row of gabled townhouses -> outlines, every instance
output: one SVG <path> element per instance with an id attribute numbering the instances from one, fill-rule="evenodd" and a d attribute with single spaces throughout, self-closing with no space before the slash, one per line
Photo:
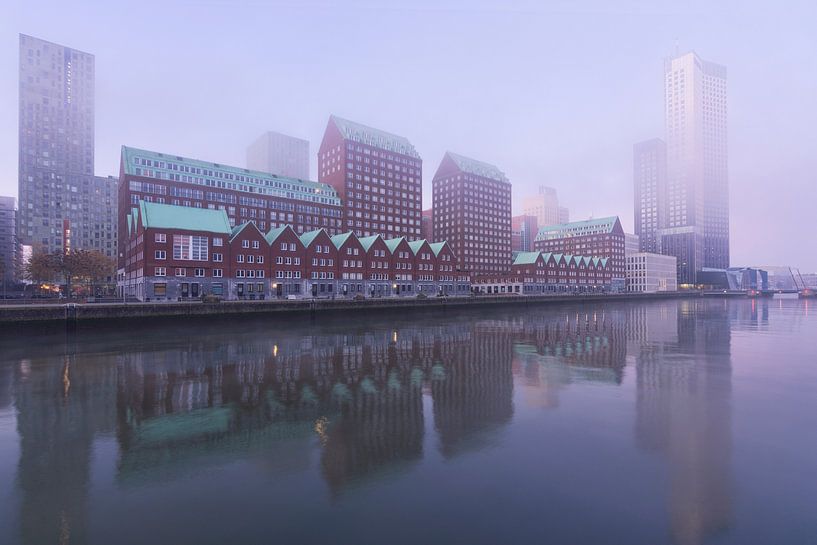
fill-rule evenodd
<path id="1" fill-rule="evenodd" d="M 386 239 L 378 235 L 359 237 L 350 232 L 330 236 L 324 228 L 297 234 L 289 225 L 279 226 L 263 233 L 253 221 L 232 227 L 225 210 L 179 206 L 140 201 L 127 213 L 124 252 L 124 268 L 118 279 L 126 296 L 149 301 L 190 299 L 212 294 L 230 300 L 305 297 L 356 297 L 439 295 L 467 295 L 470 291 L 470 274 L 456 270 L 456 257 L 447 242 L 411 241 L 404 237 Z"/>

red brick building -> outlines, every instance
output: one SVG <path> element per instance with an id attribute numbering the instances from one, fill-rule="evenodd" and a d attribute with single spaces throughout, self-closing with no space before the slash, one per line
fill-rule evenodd
<path id="1" fill-rule="evenodd" d="M 364 237 L 379 234 L 388 238 L 404 236 L 412 240 L 421 238 L 422 182 L 422 161 L 414 146 L 405 138 L 334 116 L 329 119 L 318 153 L 318 181 L 332 186 L 343 201 L 343 231 L 353 231 L 358 236 Z"/>
<path id="2" fill-rule="evenodd" d="M 275 227 L 264 235 L 252 221 L 232 228 L 226 211 L 184 207 L 142 201 L 126 215 L 124 272 L 121 282 L 122 293 L 143 300 L 184 300 L 213 294 L 231 300 L 294 297 L 408 296 L 423 294 L 467 295 L 470 291 L 470 275 L 456 270 L 456 256 L 446 242 L 409 241 L 404 237 L 385 239 L 378 235 L 360 238 L 350 232 L 330 237 L 323 228 L 299 235 L 289 226 Z"/>
<path id="3" fill-rule="evenodd" d="M 433 225 L 433 209 L 422 210 L 421 235 L 423 239 L 431 241 L 435 240 Z"/>
<path id="4" fill-rule="evenodd" d="M 511 185 L 505 175 L 495 166 L 449 152 L 447 152 L 438 168 L 433 180 L 433 221 L 435 238 L 448 241 L 457 257 L 459 269 L 470 271 L 473 276 L 505 274 L 509 272 L 512 261 L 511 240 Z"/>
<path id="5" fill-rule="evenodd" d="M 575 255 L 589 255 L 609 258 L 613 291 L 625 291 L 625 235 L 618 216 L 609 217 L 573 222 L 557 225 L 541 227 L 534 241 L 534 249 L 542 252 L 561 253 Z"/>
<path id="6" fill-rule="evenodd" d="M 509 274 L 484 276 L 474 281 L 473 289 L 478 292 L 491 294 L 512 293 L 531 295 L 579 293 L 595 293 L 611 291 L 612 285 L 611 262 L 610 258 L 580 256 L 535 251 L 517 253 Z"/>
<path id="7" fill-rule="evenodd" d="M 120 214 L 119 264 L 121 268 L 127 229 L 126 221 L 127 211 L 143 201 L 197 208 L 226 210 L 231 227 L 252 221 L 263 232 L 285 225 L 291 225 L 298 234 L 321 228 L 332 234 L 342 231 L 342 211 L 340 198 L 331 186 L 316 182 L 278 176 L 272 174 L 123 146 L 121 156 L 118 199 Z"/>

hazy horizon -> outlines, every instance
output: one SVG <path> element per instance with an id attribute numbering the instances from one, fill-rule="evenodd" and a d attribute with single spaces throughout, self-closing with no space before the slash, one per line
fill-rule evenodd
<path id="1" fill-rule="evenodd" d="M 797 265 L 804 271 L 817 271 L 817 252 L 808 251 L 816 230 L 803 225 L 817 199 L 817 159 L 813 127 L 817 124 L 817 40 L 811 24 L 817 17 L 817 6 L 802 1 L 769 12 L 760 2 L 731 2 L 712 7 L 703 1 L 686 4 L 621 2 L 549 3 L 546 8 L 535 2 L 344 2 L 337 5 L 322 2 L 168 1 L 58 3 L 13 1 L 10 16 L 0 22 L 0 195 L 17 195 L 18 34 L 23 33 L 96 55 L 96 175 L 118 175 L 121 144 L 244 167 L 246 147 L 264 131 L 273 130 L 310 140 L 311 177 L 317 180 L 316 155 L 330 113 L 407 137 L 423 157 L 424 208 L 431 207 L 431 178 L 447 149 L 498 165 L 513 183 L 514 213 L 521 213 L 521 198 L 545 184 L 556 188 L 572 219 L 619 215 L 627 232 L 633 229 L 632 146 L 637 141 L 664 136 L 663 99 L 663 59 L 676 51 L 695 50 L 702 58 L 725 65 L 728 71 L 731 243 L 732 265 Z"/>

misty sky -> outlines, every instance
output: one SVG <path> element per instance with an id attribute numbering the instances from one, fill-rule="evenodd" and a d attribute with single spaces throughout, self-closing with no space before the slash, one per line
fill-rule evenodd
<path id="1" fill-rule="evenodd" d="M 809 271 L 817 270 L 817 135 L 817 2 L 633 2 L 629 1 L 555 2 L 481 0 L 357 1 L 342 2 L 234 0 L 82 1 L 0 0 L 0 194 L 17 195 L 18 34 L 22 32 L 92 53 L 96 56 L 96 174 L 118 174 L 120 146 L 124 144 L 244 167 L 246 145 L 268 128 L 311 140 L 312 177 L 316 179 L 315 155 L 330 113 L 409 137 L 424 160 L 424 206 L 431 206 L 431 179 L 446 149 L 499 165 L 512 181 L 515 213 L 522 196 L 540 184 L 555 186 L 573 219 L 618 214 L 629 232 L 633 225 L 632 145 L 635 141 L 663 135 L 663 58 L 678 47 L 728 67 L 732 265 L 797 264 Z"/>

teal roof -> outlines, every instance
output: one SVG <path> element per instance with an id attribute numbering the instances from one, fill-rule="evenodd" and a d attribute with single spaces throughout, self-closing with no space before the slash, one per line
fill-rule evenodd
<path id="1" fill-rule="evenodd" d="M 155 228 L 203 231 L 214 233 L 230 234 L 232 231 L 226 211 L 170 205 L 140 201 L 141 221 L 145 228 Z"/>
<path id="2" fill-rule="evenodd" d="M 612 232 L 619 220 L 617 216 L 601 218 L 540 227 L 535 240 L 544 240 L 592 234 L 602 234 Z"/>
<path id="3" fill-rule="evenodd" d="M 292 232 L 292 228 L 288 225 L 282 225 L 282 226 L 272 229 L 265 234 L 265 239 L 267 240 L 268 244 L 272 244 L 284 231 L 288 229 Z"/>
<path id="4" fill-rule="evenodd" d="M 232 240 L 238 235 L 246 228 L 251 225 L 260 233 L 260 231 L 257 226 L 254 222 L 249 221 L 244 223 L 233 228 L 231 233 L 230 240 Z"/>
<path id="5" fill-rule="evenodd" d="M 413 254 L 416 255 L 427 241 L 424 239 L 420 239 L 418 240 L 410 241 L 408 244 Z"/>
<path id="6" fill-rule="evenodd" d="M 509 182 L 504 173 L 496 166 L 448 151 L 447 154 L 454 162 L 461 171 L 471 174 L 504 182 Z"/>
<path id="7" fill-rule="evenodd" d="M 533 252 L 517 252 L 513 264 L 518 265 L 535 264 L 541 253 L 536 251 Z"/>
<path id="8" fill-rule="evenodd" d="M 316 203 L 340 206 L 341 201 L 334 188 L 328 184 L 276 175 L 268 173 L 214 163 L 168 154 L 122 146 L 121 157 L 124 174 L 154 178 L 161 180 L 179 179 L 197 186 L 203 190 L 224 188 L 242 191 L 259 196 L 272 196 Z M 190 172 L 185 172 L 186 167 Z"/>
<path id="9" fill-rule="evenodd" d="M 433 253 L 434 253 L 435 257 L 439 255 L 440 251 L 447 245 L 447 241 L 442 241 L 440 242 L 430 243 L 429 246 L 430 246 Z"/>
<path id="10" fill-rule="evenodd" d="M 331 114 L 330 121 L 334 123 L 345 139 L 358 142 L 388 151 L 410 156 L 419 159 L 419 155 L 413 146 L 407 138 L 341 118 Z"/>
<path id="11" fill-rule="evenodd" d="M 312 231 L 306 232 L 300 235 L 300 239 L 304 247 L 308 248 L 319 234 L 325 230 L 321 229 L 318 229 Z"/>
<path id="12" fill-rule="evenodd" d="M 331 239 L 332 242 L 337 249 L 340 249 L 353 234 L 353 232 L 349 232 L 340 234 L 332 236 Z"/>
<path id="13" fill-rule="evenodd" d="M 379 238 L 383 238 L 379 235 L 372 235 L 374 236 L 363 237 L 358 239 L 361 244 L 366 252 L 368 252 L 371 245 Z"/>
<path id="14" fill-rule="evenodd" d="M 391 254 L 392 253 L 393 254 L 399 244 L 404 240 L 405 240 L 405 237 L 399 237 L 397 238 L 384 240 L 384 241 L 388 248 Z"/>

